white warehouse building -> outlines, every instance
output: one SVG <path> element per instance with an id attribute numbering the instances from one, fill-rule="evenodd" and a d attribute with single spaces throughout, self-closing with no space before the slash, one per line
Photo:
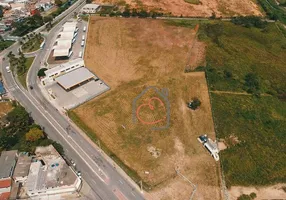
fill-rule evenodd
<path id="1" fill-rule="evenodd" d="M 45 85 L 45 84 L 53 82 L 57 77 L 69 72 L 70 72 L 81 67 L 83 67 L 85 66 L 84 61 L 82 58 L 78 58 L 78 59 L 73 60 L 67 63 L 62 64 L 56 67 L 46 70 L 45 73 L 46 77 L 41 80 L 42 84 Z"/>
<path id="2" fill-rule="evenodd" d="M 81 13 L 85 13 L 92 14 L 97 12 L 98 10 L 99 12 L 100 6 L 101 5 L 95 4 L 87 4 L 81 9 Z"/>

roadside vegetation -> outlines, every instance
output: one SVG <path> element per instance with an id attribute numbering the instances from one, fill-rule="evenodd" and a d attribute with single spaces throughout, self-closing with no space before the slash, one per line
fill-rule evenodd
<path id="1" fill-rule="evenodd" d="M 40 46 L 41 44 L 44 40 L 40 33 L 37 34 L 33 33 L 32 34 L 22 37 L 21 43 L 23 43 L 21 47 L 22 51 L 24 52 L 22 53 L 27 53 L 36 51 L 36 50 L 40 49 Z"/>
<path id="2" fill-rule="evenodd" d="M 26 80 L 27 73 L 32 63 L 33 63 L 34 57 L 28 57 L 27 59 L 21 51 L 19 53 L 19 57 L 16 57 L 11 51 L 8 55 L 10 65 L 12 73 L 14 71 L 15 71 L 17 75 L 19 80 L 23 87 L 27 89 Z"/>
<path id="3" fill-rule="evenodd" d="M 277 5 L 276 0 L 258 0 L 258 2 L 261 6 L 265 12 L 269 19 L 275 20 L 279 20 L 285 24 L 286 24 L 286 13 L 285 8 L 282 7 L 285 6 L 285 2 L 280 2 L 283 4 Z"/>
<path id="4" fill-rule="evenodd" d="M 25 152 L 34 153 L 35 148 L 38 146 L 47 146 L 51 144 L 58 150 L 60 154 L 64 153 L 62 146 L 56 142 L 47 138 L 47 136 L 39 125 L 35 124 L 33 120 L 27 111 L 23 107 L 19 105 L 15 102 L 13 102 L 13 109 L 7 115 L 0 118 L 0 153 L 5 150 L 17 150 Z"/>
<path id="5" fill-rule="evenodd" d="M 13 44 L 14 44 L 14 41 L 8 40 L 4 40 L 2 36 L 0 36 L 0 51 L 2 51 L 7 48 Z"/>
<path id="6" fill-rule="evenodd" d="M 206 66 L 198 66 L 195 71 L 206 71 L 206 75 L 210 92 L 217 138 L 225 142 L 228 147 L 226 150 L 221 151 L 221 161 L 226 180 L 227 187 L 234 185 L 265 185 L 283 182 L 286 182 L 285 162 L 286 157 L 282 150 L 286 148 L 286 139 L 285 135 L 286 125 L 286 72 L 285 63 L 286 53 L 285 49 L 286 45 L 286 38 L 279 28 L 276 23 L 265 23 L 254 17 L 238 17 L 229 22 L 214 21 L 201 23 L 198 38 L 207 44 L 206 59 Z M 170 22 L 174 25 L 188 27 L 194 27 L 197 22 L 188 22 L 180 20 L 174 21 Z"/>

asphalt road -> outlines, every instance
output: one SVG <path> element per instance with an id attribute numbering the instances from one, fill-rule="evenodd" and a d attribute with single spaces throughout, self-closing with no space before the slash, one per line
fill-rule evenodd
<path id="1" fill-rule="evenodd" d="M 12 75 L 12 73 L 8 73 L 5 68 L 8 64 L 8 59 L 5 59 L 2 63 L 2 72 L 5 82 L 6 89 L 11 93 L 13 97 L 21 103 L 31 115 L 35 121 L 37 123 L 43 127 L 49 138 L 50 138 L 62 144 L 66 152 L 67 157 L 74 160 L 77 164 L 76 168 L 81 171 L 82 176 L 96 194 L 97 198 L 95 199 L 108 200 L 137 200 L 144 199 L 141 193 L 125 176 L 118 172 L 118 169 L 108 162 L 100 150 L 87 141 L 85 137 L 81 135 L 77 129 L 70 123 L 68 119 L 62 116 L 43 96 L 37 82 L 37 72 L 54 42 L 53 40 L 57 31 L 69 17 L 65 18 L 52 29 L 46 37 L 46 44 L 44 49 L 37 52 L 33 63 L 28 74 L 27 81 L 28 85 L 33 85 L 33 90 L 26 91 L 22 86 L 18 84 Z M 11 51 L 16 54 L 19 47 L 18 43 L 12 47 Z M 73 16 L 73 12 L 70 12 L 70 16 Z"/>

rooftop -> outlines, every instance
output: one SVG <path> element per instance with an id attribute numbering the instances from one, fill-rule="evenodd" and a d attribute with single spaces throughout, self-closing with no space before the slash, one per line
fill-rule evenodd
<path id="1" fill-rule="evenodd" d="M 56 78 L 55 81 L 57 81 L 63 88 L 68 89 L 85 81 L 95 77 L 96 76 L 87 69 L 88 68 L 82 67 L 81 67 L 63 75 Z"/>
<path id="2" fill-rule="evenodd" d="M 4 192 L 6 193 L 1 193 L 0 196 L 0 200 L 8 200 L 10 195 L 10 192 Z"/>
<path id="3" fill-rule="evenodd" d="M 3 151 L 0 158 L 0 179 L 5 178 L 11 177 L 13 172 L 13 169 L 15 165 L 16 161 L 17 151 L 15 150 L 11 150 L 13 151 Z"/>
<path id="4" fill-rule="evenodd" d="M 59 33 L 60 37 L 59 39 L 61 39 L 72 40 L 74 36 L 74 32 L 61 32 Z"/>
<path id="5" fill-rule="evenodd" d="M 63 32 L 74 32 L 76 28 L 75 26 L 67 26 L 63 27 L 62 33 Z"/>
<path id="6" fill-rule="evenodd" d="M 96 9 L 101 5 L 95 4 L 86 4 L 83 8 L 83 9 L 87 8 L 91 8 Z"/>
<path id="7" fill-rule="evenodd" d="M 79 59 L 75 59 L 66 63 L 60 65 L 53 68 L 49 69 L 45 71 L 46 76 L 48 76 L 53 75 L 53 74 L 66 69 L 71 67 L 72 66 L 85 66 L 84 63 L 83 59 L 81 58 L 77 58 Z"/>
<path id="8" fill-rule="evenodd" d="M 45 147 L 37 147 L 35 153 L 37 157 L 37 161 L 32 163 L 30 168 L 30 172 L 25 186 L 30 191 L 51 189 L 57 187 L 73 185 L 77 178 L 76 174 L 70 168 L 59 154 L 52 145 Z"/>
<path id="9" fill-rule="evenodd" d="M 26 154 L 23 153 L 19 155 L 18 159 L 14 172 L 13 177 L 23 177 L 28 176 L 29 171 L 31 163 L 32 158 L 30 157 Z"/>
<path id="10" fill-rule="evenodd" d="M 6 188 L 11 186 L 11 179 L 9 178 L 10 179 L 0 180 L 0 190 L 2 188 Z"/>
<path id="11" fill-rule="evenodd" d="M 70 48 L 71 46 L 71 40 L 67 40 L 63 39 L 62 40 L 58 40 L 57 43 L 58 44 L 54 47 L 61 47 Z"/>
<path id="12" fill-rule="evenodd" d="M 70 51 L 70 48 L 66 47 L 57 47 L 55 49 L 54 48 L 53 57 L 68 56 Z"/>

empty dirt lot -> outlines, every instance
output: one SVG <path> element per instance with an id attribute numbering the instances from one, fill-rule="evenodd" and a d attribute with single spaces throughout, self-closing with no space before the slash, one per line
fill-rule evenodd
<path id="1" fill-rule="evenodd" d="M 0 102 L 0 118 L 4 116 L 11 111 L 13 107 L 12 106 L 10 102 Z"/>
<path id="2" fill-rule="evenodd" d="M 143 8 L 147 10 L 154 10 L 160 12 L 167 13 L 171 13 L 172 15 L 179 16 L 181 15 L 186 16 L 195 16 L 208 17 L 215 13 L 217 17 L 221 16 L 228 17 L 226 16 L 243 15 L 261 15 L 259 8 L 255 2 L 255 0 L 200 0 L 200 4 L 190 4 L 183 0 L 135 0 L 137 1 L 131 0 L 97 0 L 93 2 L 99 3 L 103 3 L 122 4 L 122 2 L 129 4 L 131 8 L 136 8 L 140 9 Z"/>
<path id="3" fill-rule="evenodd" d="M 101 139 L 103 143 L 142 178 L 153 190 L 147 194 L 146 199 L 175 200 L 189 199 L 192 189 L 191 185 L 175 174 L 175 168 L 199 186 L 194 198 L 199 199 L 220 199 L 219 174 L 215 161 L 197 140 L 198 135 L 207 133 L 211 138 L 215 137 L 209 97 L 204 72 L 184 73 L 188 52 L 195 35 L 194 29 L 171 26 L 160 20 L 141 19 L 105 18 L 92 17 L 90 21 L 85 57 L 86 66 L 94 72 L 111 87 L 111 91 L 75 109 L 74 113 Z M 156 91 L 150 90 L 143 95 L 134 105 L 138 106 L 144 104 L 140 114 L 144 121 L 152 122 L 164 119 L 156 124 L 144 124 L 137 121 L 133 122 L 132 117 L 134 113 L 132 105 L 135 98 L 145 89 L 150 86 L 154 86 L 160 89 L 166 88 L 168 92 L 163 92 L 168 98 L 170 105 L 170 126 L 166 129 L 153 131 L 152 126 L 164 126 L 167 122 L 167 113 L 166 109 L 168 102 Z M 200 108 L 194 111 L 187 108 L 185 103 L 194 97 L 198 97 L 202 103 Z M 150 103 L 151 97 L 159 97 L 164 103 L 163 107 L 159 101 Z M 148 108 L 149 102 L 155 109 Z"/>

